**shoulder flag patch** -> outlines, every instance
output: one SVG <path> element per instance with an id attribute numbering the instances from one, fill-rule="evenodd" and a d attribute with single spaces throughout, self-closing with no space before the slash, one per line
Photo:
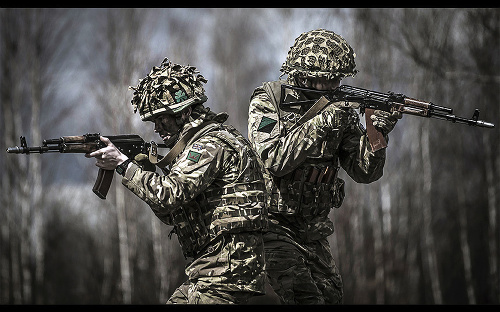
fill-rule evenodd
<path id="1" fill-rule="evenodd" d="M 189 151 L 188 156 L 187 154 L 187 159 L 195 162 L 196 164 L 200 159 L 201 153 L 200 153 L 193 151 Z"/>
<path id="2" fill-rule="evenodd" d="M 258 127 L 257 131 L 269 133 L 272 131 L 277 121 L 271 118 L 265 116 L 263 117 L 262 117 L 261 121 Z"/>
<path id="3" fill-rule="evenodd" d="M 201 144 L 195 143 L 192 145 L 192 148 L 197 150 L 201 150 L 205 147 Z"/>

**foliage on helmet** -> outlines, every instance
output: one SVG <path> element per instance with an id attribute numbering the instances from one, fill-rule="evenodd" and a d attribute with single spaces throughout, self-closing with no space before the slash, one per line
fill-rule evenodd
<path id="1" fill-rule="evenodd" d="M 192 105 L 205 102 L 207 98 L 202 84 L 208 82 L 194 66 L 174 64 L 165 58 L 159 67 L 154 66 L 151 71 L 144 79 L 140 79 L 137 87 L 128 87 L 135 91 L 131 101 L 135 114 L 138 110 L 142 121 L 150 120 L 157 115 L 165 113 L 172 114 L 176 114 L 180 112 L 185 108 Z"/>
<path id="2" fill-rule="evenodd" d="M 333 79 L 337 77 L 343 78 L 349 76 L 353 76 L 358 72 L 355 68 L 355 54 L 352 48 L 343 37 L 331 31 L 323 29 L 318 29 L 303 33 L 295 39 L 294 45 L 290 49 L 286 59 L 281 68 L 281 72 L 293 77 L 297 76 L 304 77 L 325 77 L 328 79 Z"/>

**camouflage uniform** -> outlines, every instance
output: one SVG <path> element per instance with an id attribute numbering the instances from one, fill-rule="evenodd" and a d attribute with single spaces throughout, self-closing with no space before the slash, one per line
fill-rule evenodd
<path id="1" fill-rule="evenodd" d="M 227 114 L 223 113 L 216 115 L 208 110 L 201 109 L 204 113 L 184 124 L 179 137 L 190 129 L 199 125 L 206 119 L 218 121 L 204 127 L 189 140 L 183 150 L 162 174 L 145 170 L 141 163 L 133 162 L 125 171 L 122 183 L 150 206 L 155 215 L 163 222 L 174 227 L 173 231 L 177 236 L 185 257 L 191 259 L 185 270 L 189 280 L 176 290 L 167 303 L 196 303 L 201 304 L 244 303 L 250 296 L 264 294 L 265 266 L 262 232 L 267 226 L 267 213 L 268 197 L 264 177 L 266 171 L 248 142 L 235 128 L 222 124 L 227 118 Z M 155 114 L 146 115 L 161 108 L 161 103 L 154 107 L 138 108 L 144 120 Z M 170 75 L 171 66 L 162 66 L 161 75 Z M 184 100 L 184 93 L 175 90 L 170 93 L 179 95 Z M 142 94 L 134 99 L 146 98 Z"/>
<path id="2" fill-rule="evenodd" d="M 295 83 L 291 78 L 288 82 L 283 80 L 265 83 L 254 90 L 249 107 L 249 123 L 248 127 L 249 139 L 273 176 L 274 182 L 269 211 L 269 231 L 264 237 L 266 257 L 266 272 L 274 290 L 280 298 L 281 302 L 287 304 L 331 304 L 342 303 L 343 287 L 341 276 L 332 256 L 327 237 L 334 232 L 333 222 L 328 218 L 332 207 L 340 207 L 344 197 L 344 181 L 338 177 L 338 171 L 341 166 L 353 180 L 360 183 L 369 183 L 382 177 L 385 158 L 385 149 L 372 153 L 364 128 L 360 123 L 358 114 L 351 108 L 340 108 L 331 103 L 318 114 L 301 125 L 291 129 L 308 108 L 301 106 L 280 106 L 281 83 Z M 313 95 L 285 88 L 284 102 L 292 102 L 311 99 Z M 294 70 L 299 68 L 304 59 L 299 58 L 296 65 L 289 62 L 284 65 Z M 349 72 L 353 72 L 353 67 L 340 63 Z M 336 73 L 325 72 L 332 77 Z M 311 61 L 316 61 L 321 58 L 315 58 Z"/>

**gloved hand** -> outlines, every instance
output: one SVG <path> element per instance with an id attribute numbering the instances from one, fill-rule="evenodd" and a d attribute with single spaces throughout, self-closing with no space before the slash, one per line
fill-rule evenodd
<path id="1" fill-rule="evenodd" d="M 134 158 L 134 160 L 143 170 L 148 171 L 156 172 L 156 166 L 149 161 L 149 159 L 148 155 L 142 153 L 138 153 Z"/>
<path id="2" fill-rule="evenodd" d="M 398 120 L 402 118 L 402 113 L 398 111 L 391 112 L 393 113 L 380 110 L 374 110 L 374 112 L 370 117 L 373 122 L 373 125 L 381 131 L 384 136 L 393 130 Z"/>

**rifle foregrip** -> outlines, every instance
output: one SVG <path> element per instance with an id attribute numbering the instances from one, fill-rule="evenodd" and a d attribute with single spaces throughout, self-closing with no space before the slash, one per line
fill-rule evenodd
<path id="1" fill-rule="evenodd" d="M 98 175 L 93 188 L 93 192 L 100 198 L 102 199 L 106 199 L 106 196 L 110 187 L 114 174 L 114 170 L 105 170 L 100 168 L 98 174 Z"/>

